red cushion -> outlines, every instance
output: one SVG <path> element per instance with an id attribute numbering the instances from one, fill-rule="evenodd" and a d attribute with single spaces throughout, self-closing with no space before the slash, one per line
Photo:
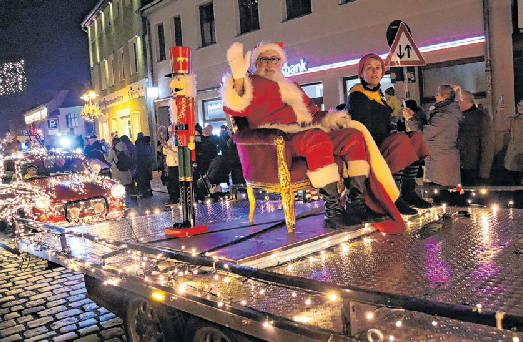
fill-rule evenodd
<path id="1" fill-rule="evenodd" d="M 275 140 L 278 136 L 286 137 L 283 131 L 275 129 L 257 129 L 255 130 L 243 130 L 234 134 L 233 139 L 236 144 L 242 166 L 245 181 L 279 184 L 277 158 L 277 152 Z M 308 170 L 306 161 L 304 157 L 296 157 L 292 158 L 292 153 L 286 144 L 285 153 L 285 160 L 291 174 L 291 181 L 296 182 L 308 179 L 306 172 Z M 343 168 L 343 162 L 340 157 L 336 157 L 335 159 L 341 175 Z"/>

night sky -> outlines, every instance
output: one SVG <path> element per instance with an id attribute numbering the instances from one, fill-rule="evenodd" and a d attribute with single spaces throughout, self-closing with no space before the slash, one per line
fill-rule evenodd
<path id="1" fill-rule="evenodd" d="M 10 61 L 25 60 L 26 66 L 27 87 L 23 92 L 14 94 L 0 96 L 0 133 L 3 137 L 8 128 L 8 120 L 23 116 L 24 112 L 44 103 L 53 92 L 64 87 L 67 82 L 76 81 L 89 84 L 89 65 L 87 32 L 82 31 L 80 24 L 100 0 L 0 0 L 0 62 Z"/>

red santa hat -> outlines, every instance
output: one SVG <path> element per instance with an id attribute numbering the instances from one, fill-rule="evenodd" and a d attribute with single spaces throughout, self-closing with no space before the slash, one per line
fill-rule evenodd
<path id="1" fill-rule="evenodd" d="M 261 53 L 271 50 L 276 51 L 280 58 L 282 63 L 286 63 L 286 54 L 283 48 L 283 42 L 273 43 L 265 42 L 261 42 L 261 43 L 255 46 L 252 55 L 252 64 L 254 65 Z"/>
<path id="2" fill-rule="evenodd" d="M 378 55 L 374 53 L 371 53 L 367 54 L 361 58 L 358 64 L 358 74 L 359 78 L 362 78 L 362 71 L 365 64 L 368 60 L 372 58 L 377 60 L 381 62 L 382 68 L 382 78 L 385 74 L 385 64 L 382 58 Z"/>

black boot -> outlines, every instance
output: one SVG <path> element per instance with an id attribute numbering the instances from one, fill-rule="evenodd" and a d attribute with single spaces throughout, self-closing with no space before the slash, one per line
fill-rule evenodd
<path id="1" fill-rule="evenodd" d="M 417 208 L 426 209 L 432 207 L 431 203 L 424 200 L 416 193 L 415 188 L 415 180 L 405 179 L 402 184 L 401 195 L 405 202 Z"/>
<path id="2" fill-rule="evenodd" d="M 395 202 L 395 204 L 398 210 L 401 214 L 408 215 L 414 215 L 418 213 L 415 209 L 411 208 L 404 200 L 401 195 L 398 198 Z M 398 188 L 401 192 L 404 176 L 403 178 L 404 173 L 404 169 L 403 169 L 392 175 Z"/>
<path id="3" fill-rule="evenodd" d="M 366 176 L 362 175 L 360 176 L 355 176 L 344 179 L 344 184 L 348 190 L 346 210 L 347 216 L 352 220 L 361 222 L 365 222 L 374 221 L 386 215 L 377 213 L 371 210 L 366 206 L 365 201 L 363 196 L 365 187 Z"/>
<path id="4" fill-rule="evenodd" d="M 351 225 L 348 221 L 345 213 L 341 205 L 337 188 L 337 182 L 332 182 L 334 183 L 327 184 L 324 188 L 318 189 L 323 198 L 325 202 L 325 227 L 336 229 L 343 229 L 348 227 Z"/>
<path id="5" fill-rule="evenodd" d="M 401 214 L 408 215 L 414 215 L 418 213 L 417 209 L 411 208 L 403 199 L 401 195 L 396 201 L 395 204 L 398 210 Z"/>
<path id="6" fill-rule="evenodd" d="M 404 169 L 401 187 L 401 196 L 406 203 L 418 208 L 422 209 L 426 209 L 432 207 L 432 204 L 424 200 L 416 193 L 415 188 L 416 185 L 415 178 L 419 168 L 419 165 L 414 164 L 409 166 Z"/>

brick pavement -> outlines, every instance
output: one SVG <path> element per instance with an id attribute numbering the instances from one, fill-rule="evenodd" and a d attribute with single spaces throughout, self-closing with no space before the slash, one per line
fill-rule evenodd
<path id="1" fill-rule="evenodd" d="M 45 341 L 59 342 L 64 341 L 72 341 L 89 342 L 104 341 L 113 342 L 126 341 L 122 320 L 109 311 L 86 298 L 86 291 L 83 280 L 83 275 L 62 267 L 51 270 L 47 268 L 47 261 L 24 253 L 19 256 L 0 248 L 0 342 L 24 341 L 28 342 Z M 0 234 L 0 241 L 5 244 L 11 245 L 7 237 Z"/>

